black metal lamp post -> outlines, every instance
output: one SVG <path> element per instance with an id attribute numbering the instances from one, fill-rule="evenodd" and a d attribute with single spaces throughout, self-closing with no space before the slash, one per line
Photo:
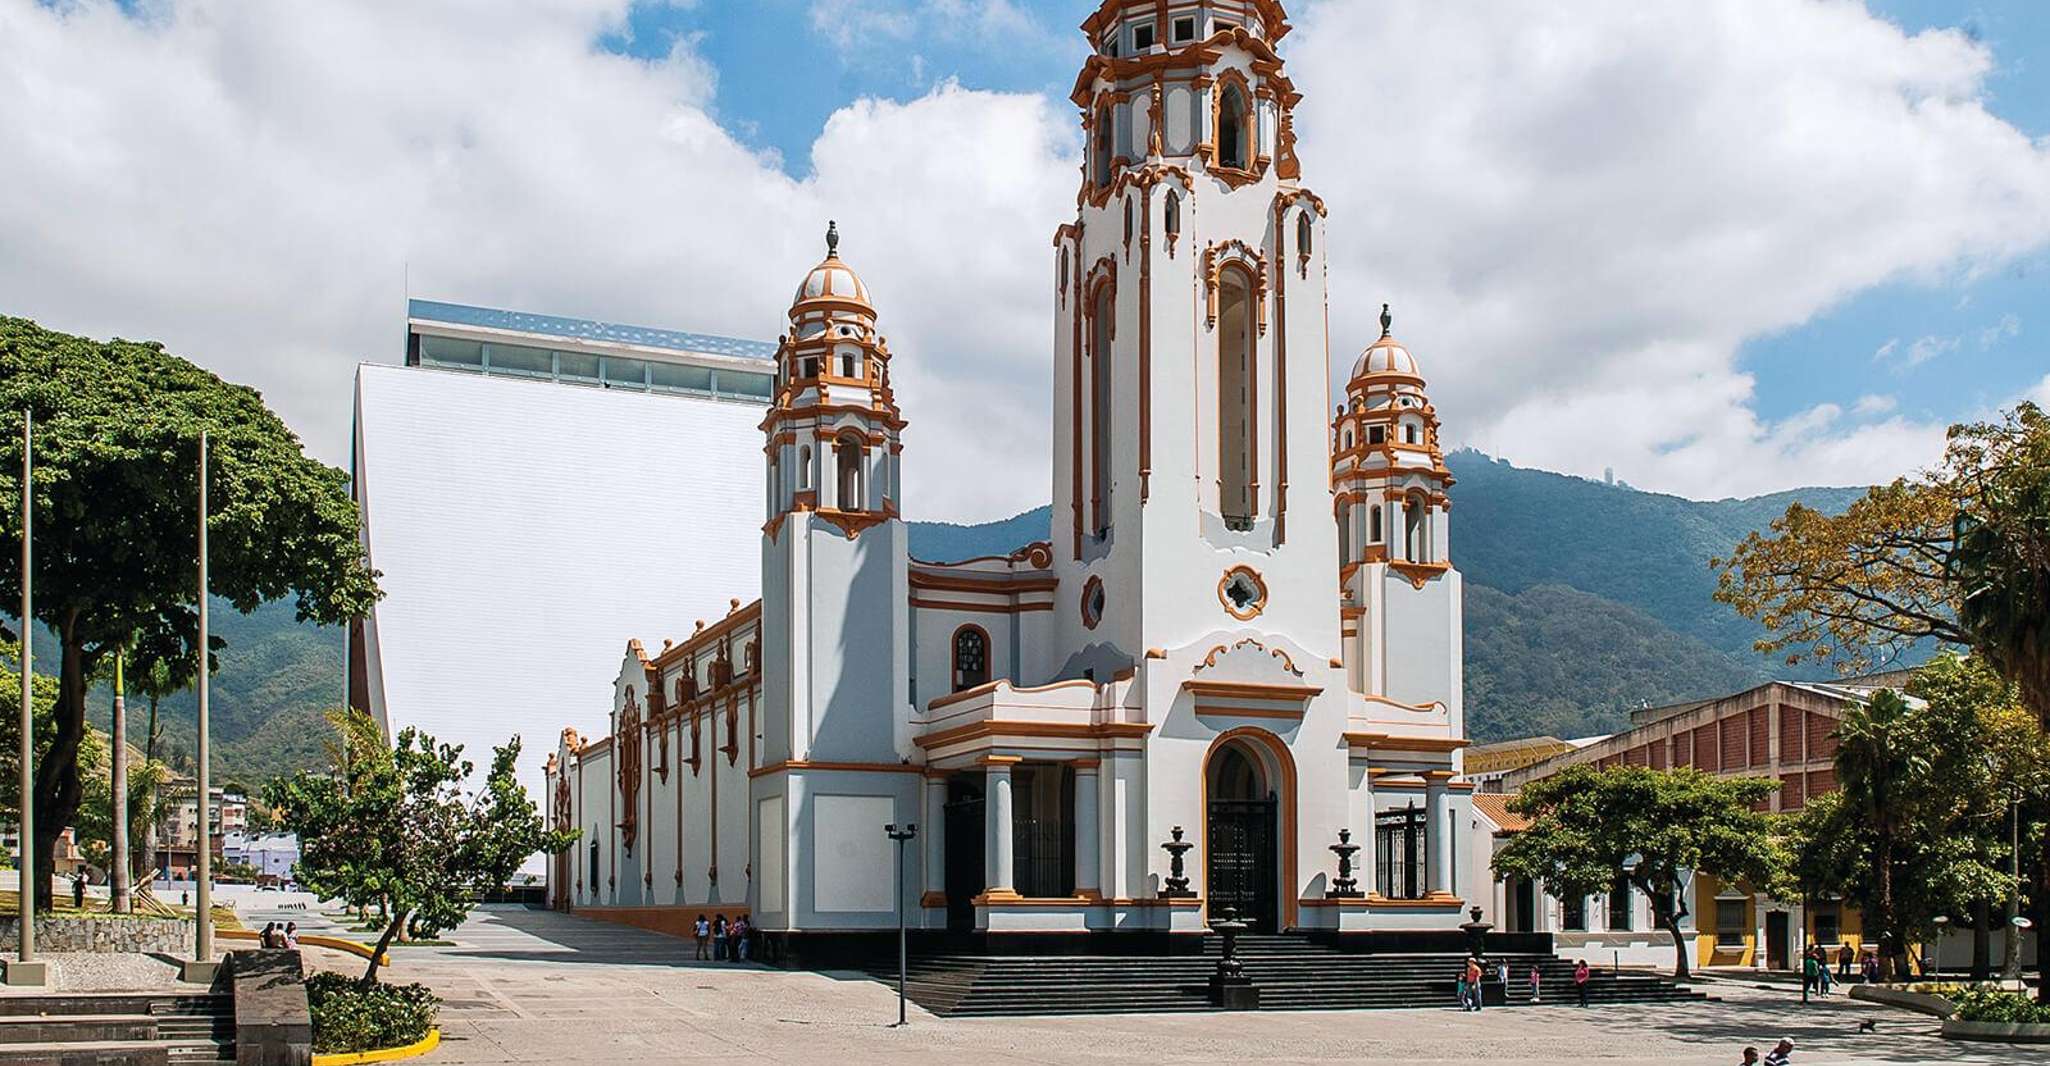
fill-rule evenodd
<path id="1" fill-rule="evenodd" d="M 1159 845 L 1170 854 L 1171 871 L 1165 882 L 1165 887 L 1159 892 L 1160 898 L 1193 898 L 1195 894 L 1190 888 L 1190 879 L 1186 876 L 1184 868 L 1184 856 L 1195 844 L 1183 841 L 1184 831 L 1181 826 L 1174 826 L 1171 830 L 1172 840 Z"/>
<path id="2" fill-rule="evenodd" d="M 1332 889 L 1327 892 L 1327 899 L 1363 898 L 1364 894 L 1359 888 L 1356 879 L 1352 876 L 1353 868 L 1352 859 L 1354 854 L 1361 850 L 1361 846 L 1350 842 L 1350 828 L 1340 828 L 1339 833 L 1339 843 L 1328 846 L 1338 857 L 1338 876 L 1334 879 Z"/>
<path id="3" fill-rule="evenodd" d="M 1236 937 L 1250 927 L 1248 922 L 1238 919 L 1236 909 L 1227 904 L 1209 924 L 1211 929 L 1222 936 L 1220 957 L 1210 982 L 1210 998 L 1213 1005 L 1230 1010 L 1253 1010 L 1259 1008 L 1260 991 L 1243 972 L 1243 965 L 1236 957 Z"/>
<path id="4" fill-rule="evenodd" d="M 904 867 L 905 845 L 917 836 L 917 825 L 908 823 L 901 826 L 893 823 L 885 825 L 886 835 L 897 844 L 896 883 L 896 904 L 899 939 L 899 1017 L 895 1025 L 902 1026 L 906 1024 L 906 992 L 908 968 L 908 953 L 904 899 Z"/>

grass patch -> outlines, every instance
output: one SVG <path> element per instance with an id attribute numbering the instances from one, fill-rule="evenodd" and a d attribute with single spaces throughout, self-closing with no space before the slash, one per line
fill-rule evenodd
<path id="1" fill-rule="evenodd" d="M 130 913 L 118 913 L 108 910 L 109 900 L 88 897 L 83 908 L 74 907 L 71 896 L 67 892 L 57 894 L 50 909 L 39 911 L 39 917 L 120 921 L 148 919 L 176 919 L 191 920 L 194 912 L 191 908 L 163 904 L 159 900 L 157 910 L 139 909 Z M 217 906 L 211 908 L 214 926 L 219 929 L 242 929 L 243 925 L 233 908 Z M 0 889 L 0 914 L 18 913 L 20 898 L 18 891 Z"/>

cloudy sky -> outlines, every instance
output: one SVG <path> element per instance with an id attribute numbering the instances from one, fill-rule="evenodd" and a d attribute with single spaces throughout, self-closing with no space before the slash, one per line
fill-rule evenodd
<path id="1" fill-rule="evenodd" d="M 353 366 L 400 356 L 406 295 L 769 339 L 831 216 L 882 310 L 909 419 L 906 510 L 916 517 L 983 520 L 1045 500 L 1050 345 L 1049 234 L 1072 213 L 1080 137 L 1064 94 L 1082 55 L 1080 0 L 333 0 L 318 4 L 222 0 L 0 1 L 0 309 L 70 332 L 157 339 L 228 377 L 256 385 L 323 458 L 345 458 Z M 2050 388 L 2050 9 L 2034 0 L 1956 4 L 1902 0 L 1585 0 L 1540 5 L 1426 0 L 1294 0 L 1284 54 L 1305 97 L 1298 119 L 1306 181 L 1329 201 L 1334 364 L 1371 339 L 1382 300 L 1421 359 L 1451 437 L 1519 462 L 1703 498 L 1885 479 L 1932 459 L 1946 425 Z"/>

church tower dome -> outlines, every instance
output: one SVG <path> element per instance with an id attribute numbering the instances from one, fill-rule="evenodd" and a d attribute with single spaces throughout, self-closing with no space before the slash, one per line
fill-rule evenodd
<path id="1" fill-rule="evenodd" d="M 866 287 L 855 270 L 840 258 L 838 225 L 829 222 L 826 257 L 810 270 L 795 291 L 789 313 L 790 326 L 777 352 L 778 380 L 775 401 L 763 423 L 769 458 L 768 528 L 771 532 L 792 512 L 817 512 L 850 533 L 898 514 L 901 419 L 891 386 L 887 340 L 877 331 L 877 316 Z"/>

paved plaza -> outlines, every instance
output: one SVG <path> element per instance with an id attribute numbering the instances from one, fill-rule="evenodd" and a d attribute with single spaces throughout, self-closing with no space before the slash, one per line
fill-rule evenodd
<path id="1" fill-rule="evenodd" d="M 2018 1047 L 1941 1041 L 1932 1018 L 1839 999 L 1803 1008 L 1796 993 L 1723 981 L 1706 987 L 1723 1002 L 1677 1006 L 1496 1008 L 1474 1016 L 1444 1006 L 1401 1011 L 1109 1016 L 1074 1018 L 936 1019 L 912 1006 L 909 1027 L 892 1029 L 897 1004 L 890 988 L 857 975 L 805 973 L 690 961 L 691 944 L 624 926 L 514 907 L 490 907 L 449 936 L 455 946 L 396 948 L 391 980 L 427 982 L 445 998 L 442 1045 L 428 1063 L 552 1063 L 779 1062 L 826 1066 L 866 1063 L 1353 1062 L 1543 1064 L 1601 1061 L 1731 1066 L 1747 1042 L 1766 1048 L 1782 1034 L 1798 1040 L 1796 1063 L 2003 1063 L 2027 1060 L 2041 1053 Z M 320 951 L 322 964 L 353 970 L 357 960 Z M 1876 1021 L 1877 1033 L 1857 1033 L 1864 1020 Z"/>

